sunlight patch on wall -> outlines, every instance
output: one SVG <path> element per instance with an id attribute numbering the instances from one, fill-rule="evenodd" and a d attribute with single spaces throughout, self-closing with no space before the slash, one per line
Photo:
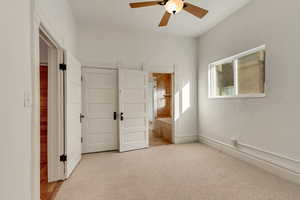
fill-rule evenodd
<path id="1" fill-rule="evenodd" d="M 176 122 L 180 117 L 180 94 L 178 90 L 175 94 L 174 103 L 175 104 L 174 109 L 175 109 L 174 112 L 174 118 Z"/>
<path id="2" fill-rule="evenodd" d="M 189 109 L 191 105 L 190 104 L 190 82 L 188 82 L 182 89 L 182 113 L 183 113 Z"/>

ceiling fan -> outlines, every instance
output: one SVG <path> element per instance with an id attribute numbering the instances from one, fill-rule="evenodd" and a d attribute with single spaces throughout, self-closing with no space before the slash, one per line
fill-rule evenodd
<path id="1" fill-rule="evenodd" d="M 183 0 L 161 0 L 159 1 L 153 1 L 141 2 L 131 3 L 129 4 L 131 8 L 136 8 L 152 6 L 160 5 L 165 7 L 166 11 L 164 15 L 161 20 L 160 24 L 159 25 L 160 27 L 167 26 L 170 18 L 173 13 L 174 15 L 182 10 L 184 10 L 197 17 L 201 19 L 202 18 L 208 13 L 208 10 L 199 7 L 192 4 L 188 3 Z"/>

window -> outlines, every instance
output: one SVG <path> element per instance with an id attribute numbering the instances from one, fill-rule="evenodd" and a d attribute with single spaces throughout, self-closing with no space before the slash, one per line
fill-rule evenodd
<path id="1" fill-rule="evenodd" d="M 217 62 L 213 63 L 209 65 L 209 98 L 223 98 L 246 97 L 265 97 L 265 45 L 257 48 Z"/>

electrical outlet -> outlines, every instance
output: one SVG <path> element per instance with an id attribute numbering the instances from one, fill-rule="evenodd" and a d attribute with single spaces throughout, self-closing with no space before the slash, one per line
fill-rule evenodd
<path id="1" fill-rule="evenodd" d="M 234 147 L 237 147 L 238 145 L 238 140 L 234 138 L 233 139 L 232 137 L 231 142 Z"/>

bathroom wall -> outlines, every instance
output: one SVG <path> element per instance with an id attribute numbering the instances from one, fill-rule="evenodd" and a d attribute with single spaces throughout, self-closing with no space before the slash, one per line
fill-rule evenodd
<path id="1" fill-rule="evenodd" d="M 154 97 L 155 97 L 154 101 L 156 102 L 155 104 L 156 106 L 154 107 L 156 115 L 155 117 L 158 118 L 171 118 L 172 116 L 172 76 L 171 74 L 167 74 L 153 73 L 153 77 L 155 81 L 155 88 L 154 93 L 155 91 Z"/>

